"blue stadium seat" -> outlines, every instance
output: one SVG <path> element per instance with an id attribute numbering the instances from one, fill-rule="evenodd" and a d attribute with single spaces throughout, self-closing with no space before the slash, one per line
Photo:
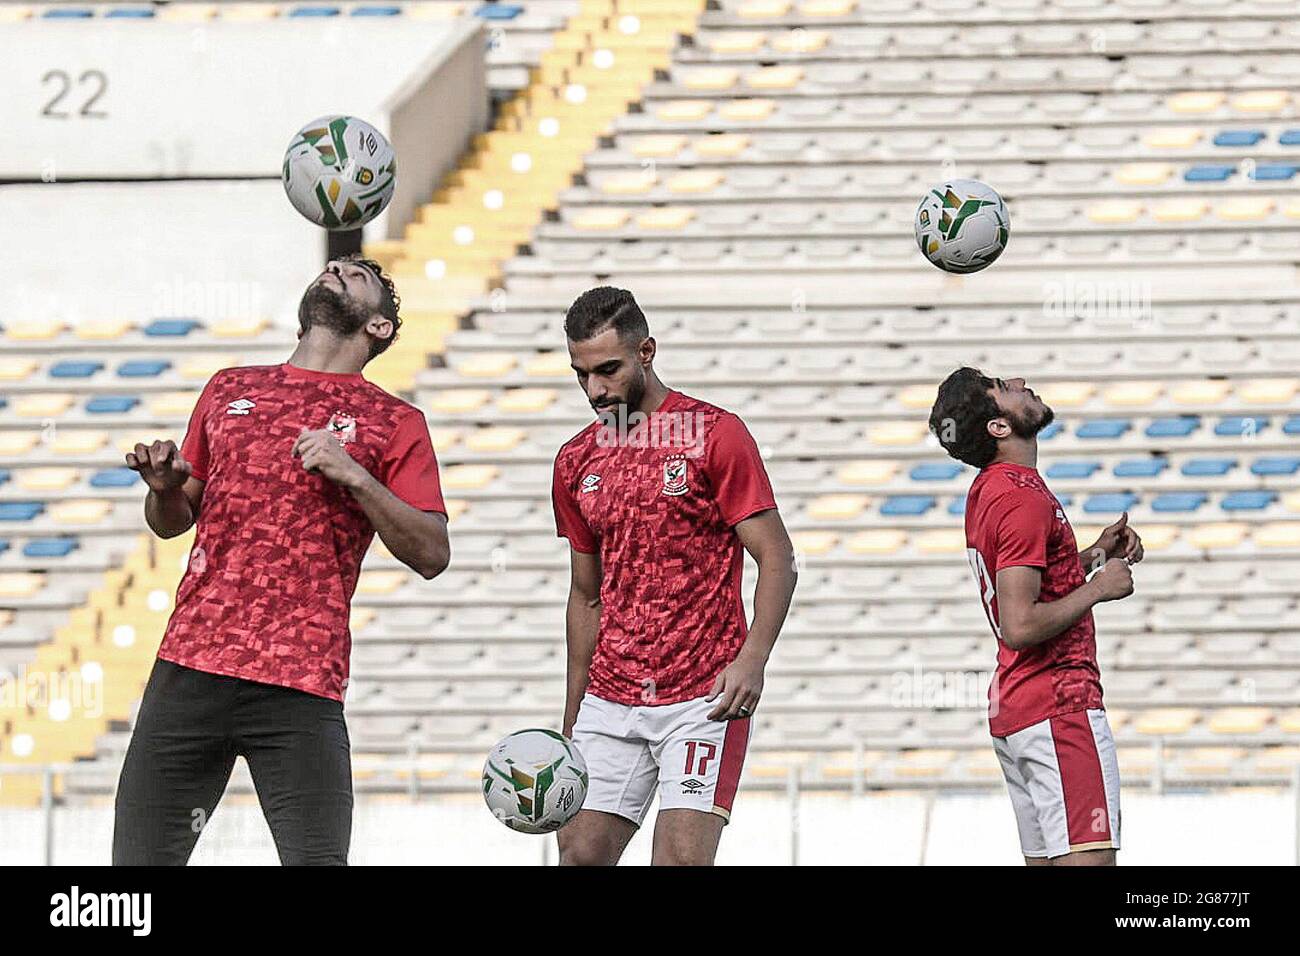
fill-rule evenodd
<path id="1" fill-rule="evenodd" d="M 86 19 L 94 17 L 94 11 L 90 8 L 68 7 L 62 7 L 58 8 L 48 8 L 42 12 L 41 17 L 47 19 Z"/>
<path id="2" fill-rule="evenodd" d="M 1087 422 L 1076 430 L 1076 436 L 1085 439 L 1116 439 L 1122 437 L 1132 426 L 1131 421 L 1124 419 L 1098 419 Z"/>
<path id="3" fill-rule="evenodd" d="M 1283 427 L 1284 434 L 1291 435 L 1300 435 L 1300 416 L 1293 416 L 1286 421 Z M 0 408 L 4 408 L 1 404 Z"/>
<path id="4" fill-rule="evenodd" d="M 1300 145 L 1300 129 L 1291 129 L 1283 132 L 1279 137 L 1278 144 L 1285 145 Z"/>
<path id="5" fill-rule="evenodd" d="M 1190 167 L 1184 174 L 1184 180 L 1188 182 L 1222 182 L 1228 180 L 1235 172 L 1237 168 L 1233 165 L 1205 164 Z"/>
<path id="6" fill-rule="evenodd" d="M 6 484 L 9 480 L 11 475 L 9 469 L 0 469 L 0 485 Z"/>
<path id="7" fill-rule="evenodd" d="M 154 10 L 147 8 L 112 8 L 106 12 L 105 17 L 115 19 L 145 19 L 154 17 Z"/>
<path id="8" fill-rule="evenodd" d="M 909 473 L 909 477 L 914 481 L 944 481 L 953 479 L 963 470 L 963 466 L 957 462 L 924 462 L 913 466 Z"/>
<path id="9" fill-rule="evenodd" d="M 116 468 L 103 469 L 95 473 L 91 478 L 89 483 L 92 488 L 118 488 L 129 487 L 135 484 L 139 478 L 137 472 L 124 466 Z"/>
<path id="10" fill-rule="evenodd" d="M 1215 427 L 1215 435 L 1222 437 L 1244 437 L 1252 434 L 1256 434 L 1268 427 L 1269 419 L 1264 417 L 1250 416 L 1236 416 L 1222 419 Z"/>
<path id="11" fill-rule="evenodd" d="M 7 539 L 0 538 L 0 555 L 8 551 L 10 547 L 10 541 Z"/>
<path id="12" fill-rule="evenodd" d="M 1151 438 L 1188 437 L 1200 427 L 1200 419 L 1195 416 L 1181 416 L 1174 418 L 1164 418 L 1153 420 L 1145 430 L 1145 435 Z"/>
<path id="13" fill-rule="evenodd" d="M 1251 465 L 1251 473 L 1258 476 L 1287 475 L 1294 475 L 1300 468 L 1300 457 L 1292 456 L 1272 456 L 1258 458 Z"/>
<path id="14" fill-rule="evenodd" d="M 1153 512 L 1194 512 L 1206 503 L 1208 496 L 1205 492 L 1175 492 L 1158 494 L 1151 502 L 1150 506 Z"/>
<path id="15" fill-rule="evenodd" d="M 1088 514 L 1103 513 L 1111 513 L 1118 514 L 1128 510 L 1140 500 L 1136 494 L 1125 492 L 1099 494 L 1090 497 L 1083 503 L 1083 511 Z"/>
<path id="16" fill-rule="evenodd" d="M 1264 510 L 1277 500 L 1277 493 L 1269 490 L 1250 490 L 1233 492 L 1225 496 L 1220 504 L 1222 510 L 1231 512 Z"/>
<path id="17" fill-rule="evenodd" d="M 1238 460 L 1230 458 L 1198 458 L 1185 461 L 1180 470 L 1182 475 L 1189 477 L 1221 477 L 1237 467 Z"/>
<path id="18" fill-rule="evenodd" d="M 183 336 L 187 335 L 196 328 L 200 327 L 201 323 L 197 319 L 185 318 L 158 318 L 149 323 L 143 330 L 144 334 L 150 336 Z"/>
<path id="19" fill-rule="evenodd" d="M 122 377 L 157 377 L 171 367 L 171 363 L 165 360 L 156 360 L 137 359 L 124 362 L 117 368 L 117 376 Z"/>
<path id="20" fill-rule="evenodd" d="M 887 516 L 921 516 L 936 505 L 934 496 L 914 495 L 895 495 L 887 498 L 881 508 L 881 514 Z"/>
<path id="21" fill-rule="evenodd" d="M 294 8 L 288 13 L 288 17 L 332 17 L 340 15 L 340 8 L 332 6 L 306 6 Z"/>
<path id="22" fill-rule="evenodd" d="M 8 404 L 8 400 L 5 396 L 0 396 L 0 409 L 4 409 Z"/>
<path id="23" fill-rule="evenodd" d="M 523 14 L 523 7 L 518 5 L 497 3 L 488 3 L 474 11 L 475 15 L 481 18 L 491 20 L 511 20 Z"/>
<path id="24" fill-rule="evenodd" d="M 1224 130 L 1215 135 L 1213 142 L 1215 146 L 1226 147 L 1243 147 L 1254 146 L 1264 139 L 1266 134 L 1261 130 Z"/>
<path id="25" fill-rule="evenodd" d="M 1288 181 L 1296 175 L 1298 167 L 1288 164 L 1269 163 L 1256 165 L 1250 178 L 1257 181 Z"/>
<path id="26" fill-rule="evenodd" d="M 1165 458 L 1153 457 L 1141 459 L 1127 459 L 1117 463 L 1113 470 L 1113 475 L 1118 478 L 1133 477 L 1155 477 L 1161 474 L 1168 466 L 1168 462 Z"/>
<path id="27" fill-rule="evenodd" d="M 1074 499 L 1074 495 L 1058 495 L 1056 496 L 1062 507 L 1070 507 L 1073 503 Z"/>
<path id="28" fill-rule="evenodd" d="M 111 396 L 97 396 L 87 401 L 85 409 L 88 413 L 99 414 L 121 414 L 128 413 L 141 401 L 137 396 L 121 395 L 113 395 Z"/>
<path id="29" fill-rule="evenodd" d="M 41 514 L 44 510 L 44 504 L 40 502 L 0 502 L 0 521 L 29 521 Z"/>
<path id="30" fill-rule="evenodd" d="M 74 538 L 43 538 L 30 540 L 23 548 L 22 552 L 25 557 L 34 558 L 56 558 L 65 557 L 78 547 L 78 543 Z"/>
<path id="31" fill-rule="evenodd" d="M 1102 467 L 1101 462 L 1094 460 L 1080 460 L 1078 461 L 1065 461 L 1053 463 L 1046 471 L 1046 477 L 1053 479 L 1085 479 L 1089 478 Z"/>
<path id="32" fill-rule="evenodd" d="M 400 7 L 396 6 L 360 6 L 352 9 L 351 15 L 355 17 L 374 16 L 378 17 L 385 16 L 396 16 L 401 15 L 402 11 Z"/>
<path id="33" fill-rule="evenodd" d="M 952 499 L 947 507 L 947 514 L 958 517 L 963 516 L 965 512 L 966 499 L 964 495 L 960 498 Z"/>
<path id="34" fill-rule="evenodd" d="M 1039 442 L 1051 439 L 1063 431 L 1064 427 L 1060 421 L 1054 421 L 1041 431 L 1037 435 Z"/>
<path id="35" fill-rule="evenodd" d="M 49 374 L 51 378 L 90 378 L 104 368 L 104 363 L 96 361 L 88 361 L 67 360 L 61 361 L 50 367 Z"/>

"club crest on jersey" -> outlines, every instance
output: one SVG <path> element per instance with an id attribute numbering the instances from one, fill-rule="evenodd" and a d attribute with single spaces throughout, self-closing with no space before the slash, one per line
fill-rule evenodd
<path id="1" fill-rule="evenodd" d="M 601 476 L 596 474 L 588 474 L 582 479 L 580 493 L 585 494 L 594 492 L 598 490 Z"/>
<path id="2" fill-rule="evenodd" d="M 688 462 L 684 456 L 673 456 L 664 461 L 662 494 L 676 496 L 685 494 L 688 490 Z"/>
<path id="3" fill-rule="evenodd" d="M 330 419 L 327 428 L 342 445 L 356 440 L 356 423 L 353 416 L 340 412 L 335 412 Z"/>
<path id="4" fill-rule="evenodd" d="M 241 399 L 229 402 L 227 413 L 229 415 L 248 415 L 251 409 L 255 407 L 255 403 L 249 399 Z"/>

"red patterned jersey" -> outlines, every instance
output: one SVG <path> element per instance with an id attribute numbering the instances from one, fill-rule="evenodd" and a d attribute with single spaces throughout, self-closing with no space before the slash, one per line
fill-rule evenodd
<path id="1" fill-rule="evenodd" d="M 1102 690 L 1096 656 L 1094 619 L 1090 610 L 1065 631 L 1042 643 L 1017 651 L 1001 643 L 995 579 L 999 570 L 1018 565 L 1042 569 L 1040 601 L 1055 601 L 1076 590 L 1085 581 L 1074 533 L 1059 501 L 1048 489 L 1036 469 L 1000 461 L 981 470 L 967 494 L 965 517 L 967 551 L 991 626 L 998 639 L 997 670 L 989 694 L 990 733 L 1001 738 L 1051 717 L 1102 707 Z"/>
<path id="2" fill-rule="evenodd" d="M 192 414 L 181 451 L 197 478 L 206 482 L 191 555 L 159 653 L 162 659 L 198 670 L 287 687 L 342 701 L 348 677 L 350 648 L 349 612 L 362 561 L 375 533 L 369 519 L 349 492 L 324 476 L 306 472 L 291 451 L 302 429 L 330 429 L 348 452 L 395 495 L 417 509 L 446 513 L 424 413 L 356 374 L 319 372 L 286 364 L 223 369 L 209 380 Z"/>
<path id="3" fill-rule="evenodd" d="M 738 416 L 671 390 L 657 412 L 624 431 L 596 421 L 561 448 L 554 465 L 553 500 L 558 532 L 576 551 L 600 554 L 602 570 L 600 631 L 590 670 L 590 694 L 626 705 L 668 705 L 707 695 L 717 674 L 735 658 L 748 632 L 740 590 L 744 553 L 733 526 L 776 504 L 757 446 Z"/>

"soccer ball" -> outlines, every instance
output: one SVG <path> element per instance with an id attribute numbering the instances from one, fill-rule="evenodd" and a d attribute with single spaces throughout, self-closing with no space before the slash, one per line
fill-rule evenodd
<path id="1" fill-rule="evenodd" d="M 934 265 L 948 272 L 962 274 L 980 271 L 996 260 L 1006 247 L 1009 235 L 1009 214 L 1001 197 L 993 188 L 978 180 L 954 179 L 934 187 L 921 200 L 914 218 L 915 236 L 922 254 Z"/>
<path id="2" fill-rule="evenodd" d="M 396 170 L 395 153 L 385 137 L 371 125 L 355 117 L 335 115 L 322 117 L 307 124 L 295 134 L 285 153 L 282 169 L 282 181 L 290 203 L 307 219 L 332 231 L 358 229 L 381 213 L 393 196 Z"/>
<path id="3" fill-rule="evenodd" d="M 482 776 L 483 794 L 488 807 L 497 819 L 510 828 L 524 833 L 539 834 L 557 830 L 570 821 L 580 810 L 587 794 L 588 774 L 584 759 L 575 746 L 561 734 L 546 729 L 526 729 L 507 735 L 492 748 L 485 763 Z"/>

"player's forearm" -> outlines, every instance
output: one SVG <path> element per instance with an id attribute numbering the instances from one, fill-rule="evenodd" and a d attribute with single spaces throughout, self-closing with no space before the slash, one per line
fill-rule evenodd
<path id="1" fill-rule="evenodd" d="M 1055 601 L 1034 601 L 1021 608 L 999 604 L 1001 615 L 1001 636 L 1004 643 L 1013 650 L 1020 650 L 1046 642 L 1069 629 L 1101 600 L 1100 592 L 1093 582 L 1086 582 L 1074 591 Z"/>
<path id="2" fill-rule="evenodd" d="M 593 656 L 599 631 L 601 604 L 571 591 L 566 612 L 566 700 L 562 731 L 567 736 L 571 735 L 577 712 L 588 683 L 590 666 Z"/>
<path id="3" fill-rule="evenodd" d="M 376 532 L 395 558 L 418 572 L 426 579 L 432 579 L 446 569 L 450 560 L 450 547 L 445 520 L 408 505 L 371 475 L 367 475 L 347 488 L 365 512 Z"/>
<path id="4" fill-rule="evenodd" d="M 146 521 L 155 534 L 164 539 L 177 536 L 188 530 L 194 523 L 195 519 L 189 500 L 180 487 L 163 492 L 150 490 L 146 496 L 144 509 Z"/>
<path id="5" fill-rule="evenodd" d="M 797 581 L 793 552 L 786 555 L 777 555 L 759 562 L 759 567 L 754 599 L 754 616 L 741 653 L 766 661 L 770 655 L 787 615 Z"/>

